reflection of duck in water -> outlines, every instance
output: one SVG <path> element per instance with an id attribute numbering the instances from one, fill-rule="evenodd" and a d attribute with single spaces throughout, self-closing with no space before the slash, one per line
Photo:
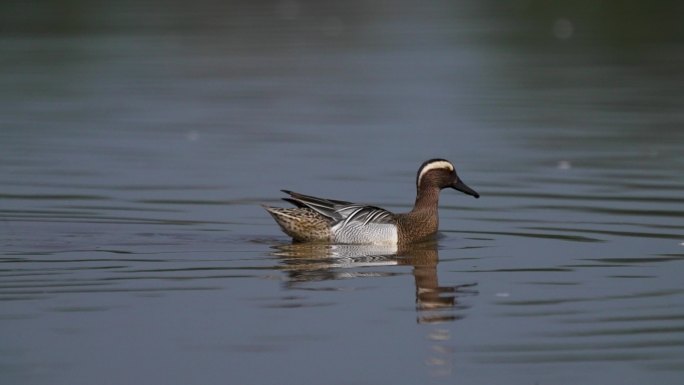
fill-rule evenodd
<path id="1" fill-rule="evenodd" d="M 464 309 L 468 307 L 457 303 L 457 297 L 477 293 L 470 288 L 476 284 L 467 284 L 448 286 L 439 286 L 437 268 L 439 258 L 436 243 L 431 241 L 433 247 L 415 247 L 408 250 L 401 256 L 405 257 L 400 259 L 400 264 L 413 266 L 413 275 L 415 280 L 416 298 L 416 308 L 419 312 L 418 323 L 428 323 L 453 321 L 463 317 L 445 311 L 456 309 Z"/>
<path id="2" fill-rule="evenodd" d="M 369 269 L 385 266 L 404 265 L 413 266 L 416 308 L 419 313 L 418 323 L 444 322 L 457 320 L 462 317 L 454 314 L 451 310 L 467 308 L 457 304 L 457 296 L 476 293 L 467 288 L 474 285 L 439 286 L 437 268 L 439 258 L 436 241 L 431 241 L 399 248 L 395 245 L 343 245 L 312 243 L 296 243 L 276 246 L 277 251 L 273 254 L 283 258 L 283 270 L 288 272 L 288 285 L 300 282 L 331 280 L 366 277 L 376 277 L 400 275 L 401 273 L 384 270 L 369 271 Z"/>
<path id="3" fill-rule="evenodd" d="M 322 241 L 343 244 L 407 244 L 431 238 L 438 232 L 438 203 L 440 191 L 445 188 L 450 187 L 478 198 L 479 194 L 470 188 L 459 179 L 454 167 L 449 161 L 442 159 L 431 159 L 422 164 L 418 171 L 416 179 L 417 194 L 414 207 L 409 213 L 395 214 L 381 208 L 342 201 L 315 197 L 282 190 L 291 196 L 283 199 L 298 207 L 290 208 L 263 207 L 271 214 L 283 231 L 297 241 Z"/>

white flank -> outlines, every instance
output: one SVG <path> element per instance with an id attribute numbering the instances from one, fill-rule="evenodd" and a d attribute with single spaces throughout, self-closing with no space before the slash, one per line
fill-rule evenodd
<path id="1" fill-rule="evenodd" d="M 444 161 L 436 161 L 431 163 L 430 163 L 423 168 L 420 173 L 418 177 L 418 185 L 420 185 L 420 182 L 423 176 L 428 172 L 432 170 L 441 169 L 446 169 L 450 171 L 454 171 L 454 167 L 453 166 L 450 162 Z"/>
<path id="2" fill-rule="evenodd" d="M 398 243 L 398 234 L 396 225 L 392 224 L 376 224 L 370 223 L 365 225 L 361 222 L 351 222 L 347 224 L 341 222 L 332 227 L 331 232 L 333 236 L 333 241 L 337 243 L 348 244 L 394 244 Z"/>

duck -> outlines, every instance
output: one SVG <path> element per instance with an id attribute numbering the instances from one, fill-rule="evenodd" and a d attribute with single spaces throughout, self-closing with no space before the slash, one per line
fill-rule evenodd
<path id="1" fill-rule="evenodd" d="M 271 215 L 284 233 L 291 237 L 294 242 L 324 242 L 336 244 L 399 244 L 404 245 L 419 242 L 435 237 L 439 227 L 438 208 L 439 197 L 442 189 L 451 188 L 476 198 L 481 197 L 478 193 L 463 182 L 458 175 L 453 164 L 446 159 L 436 158 L 425 161 L 419 168 L 416 177 L 416 197 L 413 209 L 406 213 L 393 213 L 380 207 L 306 195 L 287 190 L 280 190 L 289 196 L 283 199 L 296 207 L 284 208 L 261 205 Z"/>

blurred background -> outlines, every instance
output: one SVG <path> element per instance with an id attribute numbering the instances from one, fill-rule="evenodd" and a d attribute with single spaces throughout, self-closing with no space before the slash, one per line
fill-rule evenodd
<path id="1" fill-rule="evenodd" d="M 167 382 L 171 383 L 454 383 L 673 383 L 682 377 L 684 300 L 684 209 L 684 4 L 677 1 L 296 1 L 24 1 L 4 0 L 0 10 L 0 382 L 34 384 Z M 380 205 L 394 211 L 409 211 L 415 195 L 415 171 L 424 160 L 436 157 L 452 159 L 463 179 L 483 196 L 477 201 L 451 191 L 442 193 L 441 239 L 420 257 L 367 259 L 373 252 L 325 251 L 293 250 L 259 203 L 276 204 L 283 190 Z M 415 294 L 427 287 L 436 292 L 460 293 L 439 301 Z M 438 289 L 437 277 L 452 289 Z M 424 315 L 438 306 L 438 317 Z"/>

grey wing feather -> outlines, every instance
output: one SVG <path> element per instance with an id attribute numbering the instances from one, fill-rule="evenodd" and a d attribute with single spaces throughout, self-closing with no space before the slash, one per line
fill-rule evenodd
<path id="1" fill-rule="evenodd" d="M 364 226 L 369 223 L 380 223 L 385 224 L 390 223 L 394 223 L 394 215 L 390 212 L 379 207 L 357 204 L 346 201 L 328 199 L 310 196 L 293 192 L 288 190 L 281 190 L 291 196 L 283 199 L 294 204 L 299 207 L 307 207 L 319 213 L 336 221 L 344 221 L 343 227 L 350 222 L 362 222 Z"/>
<path id="2" fill-rule="evenodd" d="M 290 195 L 290 198 L 283 198 L 287 201 L 294 204 L 299 207 L 307 207 L 317 212 L 322 215 L 330 218 L 334 220 L 342 220 L 344 218 L 338 214 L 337 210 L 340 206 L 351 205 L 353 204 L 350 202 L 342 201 L 322 198 L 301 194 L 287 190 L 281 190 Z"/>
<path id="3" fill-rule="evenodd" d="M 386 224 L 394 223 L 394 215 L 390 212 L 384 209 L 375 206 L 359 205 L 352 204 L 341 208 L 337 210 L 343 217 L 345 222 L 343 226 L 353 221 L 358 222 L 362 222 L 363 226 L 369 223 Z"/>
<path id="4" fill-rule="evenodd" d="M 283 192 L 293 197 L 294 198 L 311 202 L 319 202 L 322 204 L 328 204 L 349 205 L 354 204 L 351 202 L 338 200 L 321 198 L 302 194 L 298 193 L 288 190 L 280 190 Z"/>

